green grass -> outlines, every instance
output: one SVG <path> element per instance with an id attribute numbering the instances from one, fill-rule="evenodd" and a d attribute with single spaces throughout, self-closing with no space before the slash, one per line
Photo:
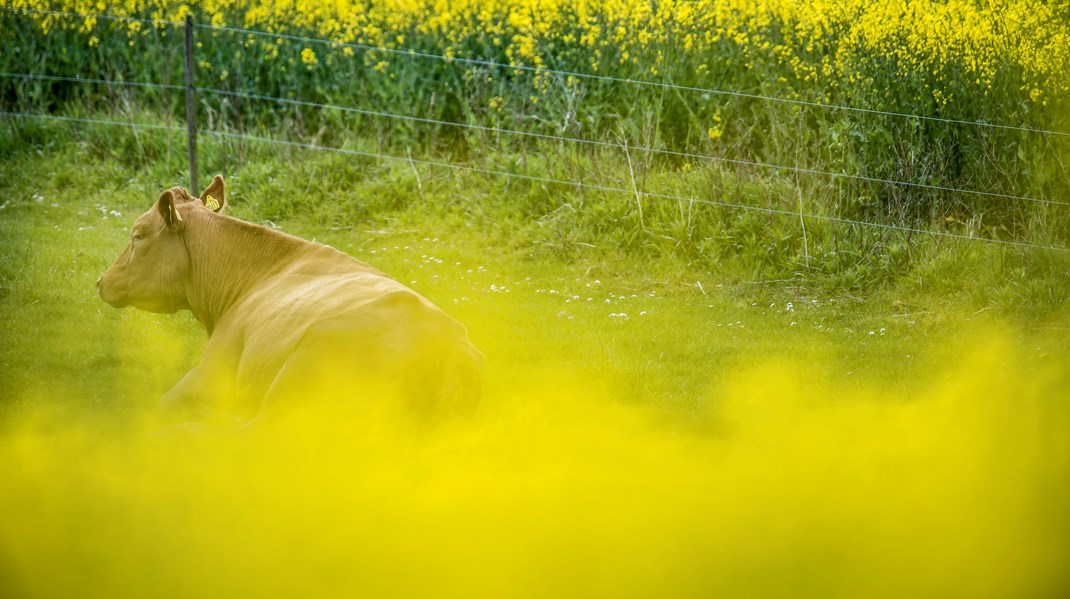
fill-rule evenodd
<path id="1" fill-rule="evenodd" d="M 878 233 L 812 225 L 809 231 L 810 268 L 800 263 L 798 221 L 759 213 L 645 200 L 643 231 L 634 233 L 638 213 L 634 198 L 428 168 L 306 151 L 276 153 L 249 147 L 244 163 L 226 168 L 232 214 L 338 247 L 414 287 L 468 323 L 478 344 L 490 348 L 491 361 L 509 365 L 577 357 L 569 366 L 612 381 L 613 393 L 628 402 L 653 403 L 684 416 L 708 399 L 722 373 L 764 360 L 814 355 L 833 358 L 829 377 L 909 386 L 924 379 L 926 360 L 935 349 L 956 352 L 971 321 L 997 319 L 1029 333 L 1064 323 L 1068 296 L 1066 256 L 941 238 L 888 241 L 885 251 L 871 241 Z M 3 352 L 5 411 L 41 392 L 67 398 L 92 411 L 144 408 L 191 364 L 204 338 L 192 319 L 113 310 L 95 298 L 94 281 L 123 246 L 131 220 L 148 207 L 160 188 L 184 182 L 175 156 L 142 162 L 144 151 L 117 142 L 126 132 L 89 130 L 79 134 L 81 141 L 34 144 L 31 130 L 30 144 L 10 152 L 3 168 L 1 297 L 9 330 Z M 570 168 L 622 169 L 602 155 Z M 166 360 L 153 360 L 153 338 L 167 337 Z M 224 148 L 207 143 L 205 150 L 209 172 Z M 144 376 L 133 392 L 124 376 Z M 755 194 L 779 184 L 755 182 Z M 780 243 L 790 246 L 782 257 L 775 254 Z M 656 169 L 650 177 L 672 177 Z"/>

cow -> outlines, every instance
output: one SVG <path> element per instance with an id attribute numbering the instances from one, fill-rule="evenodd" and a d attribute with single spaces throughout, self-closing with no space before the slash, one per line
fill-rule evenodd
<path id="1" fill-rule="evenodd" d="M 153 207 L 135 220 L 126 248 L 97 281 L 99 297 L 116 308 L 130 306 L 159 314 L 188 310 L 202 323 L 209 337 L 200 360 L 160 401 L 162 412 L 179 421 L 200 422 L 217 419 L 253 424 L 297 406 L 375 406 L 417 415 L 421 421 L 443 415 L 473 412 L 479 399 L 483 356 L 470 341 L 464 327 L 418 293 L 371 266 L 333 248 L 222 214 L 227 204 L 223 177 L 217 175 L 198 198 L 179 186 L 162 191 Z"/>

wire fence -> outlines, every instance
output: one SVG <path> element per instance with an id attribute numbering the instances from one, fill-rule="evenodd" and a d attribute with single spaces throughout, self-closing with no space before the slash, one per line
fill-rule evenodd
<path id="1" fill-rule="evenodd" d="M 95 20 L 116 21 L 128 23 L 137 22 L 143 24 L 160 25 L 183 26 L 183 21 L 173 21 L 162 19 L 151 19 L 101 13 L 92 14 L 69 11 L 61 11 L 40 9 L 5 7 L 0 7 L 0 11 L 15 14 L 22 14 L 86 20 L 90 19 Z"/>
<path id="2" fill-rule="evenodd" d="M 470 173 L 551 184 L 615 194 L 634 195 L 655 199 L 670 200 L 821 221 L 882 229 L 892 231 L 922 234 L 951 239 L 974 241 L 1027 249 L 1052 251 L 1070 253 L 1069 248 L 990 238 L 866 221 L 773 208 L 617 187 L 489 169 L 460 164 L 344 148 L 332 147 L 218 130 L 201 130 L 202 134 L 220 138 L 228 138 L 300 149 L 325 152 L 376 159 L 382 159 Z M 54 115 L 18 113 L 0 111 L 0 117 L 18 119 L 40 119 L 76 123 L 140 128 L 181 133 L 186 131 L 185 127 Z"/>
<path id="3" fill-rule="evenodd" d="M 506 63 L 460 56 L 451 56 L 373 45 L 241 28 L 195 23 L 193 28 L 209 31 L 224 32 L 324 45 L 334 48 L 349 48 L 354 50 L 382 52 L 393 55 L 541 74 L 546 74 L 630 85 L 655 87 L 673 90 L 743 98 L 818 108 L 825 110 L 835 110 L 919 120 L 1065 137 L 1070 137 L 1070 132 L 962 119 L 955 119 L 826 103 L 715 88 L 679 85 L 668 82 L 623 78 L 584 72 Z M 181 27 L 185 22 L 160 19 L 151 19 L 103 14 L 91 14 L 61 11 L 0 7 L 1 12 L 42 15 L 65 18 L 106 20 Z"/>
<path id="4" fill-rule="evenodd" d="M 387 47 L 336 41 L 288 34 L 280 34 L 248 29 L 200 24 L 195 24 L 194 28 L 258 36 L 264 36 L 296 42 L 326 45 L 365 51 L 374 51 L 400 56 L 527 72 L 535 74 L 563 76 L 619 84 L 654 87 L 664 89 L 733 97 L 819 108 L 825 110 L 836 110 L 953 124 L 1070 137 L 1070 132 L 1066 132 L 976 121 L 953 119 L 824 103 L 706 87 L 687 86 L 664 82 L 624 78 L 574 71 L 510 64 L 486 60 L 442 55 Z"/>
<path id="5" fill-rule="evenodd" d="M 712 162 L 721 162 L 730 164 L 802 174 L 897 186 L 1051 205 L 1070 206 L 1070 202 L 1024 196 L 874 177 L 802 167 L 731 158 L 720 156 L 653 148 L 641 145 L 628 145 L 626 149 L 630 151 Z M 621 148 L 622 144 L 605 141 L 486 126 L 470 123 L 454 122 L 389 112 L 363 109 L 359 108 L 208 87 L 198 87 L 197 92 L 327 110 L 477 131 L 498 135 L 508 135 L 607 148 Z M 0 77 L 8 77 L 136 87 L 148 87 L 176 90 L 186 89 L 181 85 L 27 74 L 0 73 Z"/>
<path id="6" fill-rule="evenodd" d="M 30 80 L 56 81 L 65 82 L 95 84 L 114 86 L 120 86 L 150 88 L 177 90 L 184 90 L 184 86 L 172 84 L 166 84 L 150 82 L 127 81 L 106 79 L 78 77 L 45 75 L 37 74 L 0 72 L 0 77 Z"/>
<path id="7" fill-rule="evenodd" d="M 809 176 L 814 176 L 1043 205 L 1070 206 L 1070 202 L 902 180 L 898 180 L 714 155 L 679 151 L 576 137 L 442 120 L 397 113 L 203 86 L 196 88 L 196 92 L 220 96 L 341 112 L 385 119 L 594 147 L 622 149 L 626 151 L 729 164 Z M 636 187 L 626 188 L 475 167 L 470 165 L 334 147 L 205 128 L 199 133 L 219 139 L 235 139 L 312 151 L 323 151 L 377 159 L 397 160 L 429 167 L 559 185 L 607 193 L 631 195 L 660 200 L 669 200 L 886 230 L 920 234 L 1031 249 L 1070 252 L 1068 248 L 825 215 L 695 197 L 641 190 Z M 1050 136 L 1070 137 L 1066 132 L 985 122 L 952 119 L 790 99 L 728 90 L 682 86 L 669 83 L 639 80 L 449 56 L 247 29 L 198 24 L 187 21 L 187 28 L 273 38 L 400 55 L 415 59 L 441 61 L 596 80 L 623 86 L 649 86 L 674 90 L 740 97 L 765 102 L 785 103 L 835 111 L 845 111 Z M 61 82 L 120 87 L 191 91 L 191 85 L 24 73 L 0 72 L 0 78 Z M 0 116 L 10 119 L 40 119 L 86 124 L 140 128 L 173 132 L 187 131 L 187 127 L 9 111 L 4 111 Z M 164 20 L 52 11 L 3 9 L 0 10 L 64 18 L 127 21 L 179 27 L 184 23 Z M 195 168 L 195 156 L 191 156 L 191 170 Z"/>

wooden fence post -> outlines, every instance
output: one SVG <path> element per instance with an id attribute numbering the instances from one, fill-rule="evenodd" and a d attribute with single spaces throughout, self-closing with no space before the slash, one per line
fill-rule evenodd
<path id="1" fill-rule="evenodd" d="M 191 14 L 187 14 L 185 21 L 185 76 L 186 98 L 186 118 L 188 141 L 188 158 L 190 177 L 190 192 L 195 195 L 200 193 L 197 170 L 196 135 L 196 115 L 194 73 L 193 18 Z"/>

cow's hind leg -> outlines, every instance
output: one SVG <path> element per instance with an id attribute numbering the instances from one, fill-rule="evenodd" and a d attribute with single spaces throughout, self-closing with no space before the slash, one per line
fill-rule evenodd
<path id="1" fill-rule="evenodd" d="M 387 351 L 368 339 L 377 337 L 367 330 L 354 330 L 351 322 L 344 322 L 349 328 L 341 328 L 336 323 L 322 322 L 309 329 L 291 355 L 285 360 L 264 396 L 255 424 L 280 420 L 320 420 L 328 425 L 333 422 L 372 419 L 379 421 L 396 415 L 401 374 L 382 362 L 382 354 Z"/>
<path id="2" fill-rule="evenodd" d="M 329 419 L 407 422 L 425 422 L 454 414 L 471 413 L 478 400 L 481 358 L 464 336 L 463 329 L 440 314 L 432 313 L 403 299 L 375 307 L 360 319 L 349 317 L 322 321 L 311 326 L 275 377 L 260 409 L 260 421 L 290 412 Z"/>

